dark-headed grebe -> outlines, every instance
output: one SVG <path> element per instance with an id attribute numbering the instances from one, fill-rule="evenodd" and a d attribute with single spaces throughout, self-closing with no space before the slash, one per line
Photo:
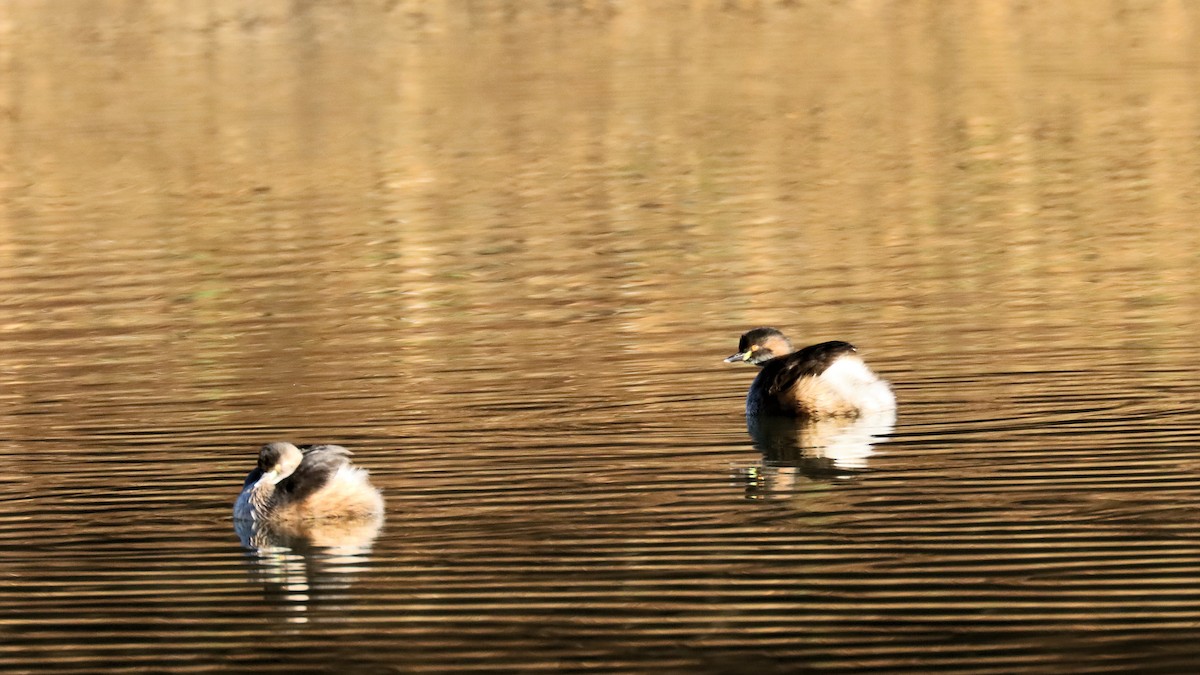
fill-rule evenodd
<path id="1" fill-rule="evenodd" d="M 849 343 L 840 341 L 825 342 L 794 351 L 791 342 L 777 328 L 764 327 L 754 329 L 741 336 L 737 353 L 724 360 L 729 363 L 745 362 L 762 367 L 749 391 L 746 402 L 746 415 L 784 415 L 817 418 L 832 416 L 852 416 L 895 408 L 895 399 L 888 384 L 873 373 L 857 354 L 857 350 Z"/>
<path id="2" fill-rule="evenodd" d="M 334 518 L 364 518 L 381 514 L 384 509 L 382 495 L 370 484 L 367 472 L 352 465 L 349 458 L 351 452 L 338 445 L 314 445 L 301 448 L 286 442 L 274 442 L 263 446 L 259 454 L 257 467 L 248 475 L 234 508 L 234 519 L 257 521 L 295 521 Z"/>

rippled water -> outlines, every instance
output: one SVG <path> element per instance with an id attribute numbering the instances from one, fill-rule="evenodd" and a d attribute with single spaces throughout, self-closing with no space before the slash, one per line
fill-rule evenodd
<path id="1" fill-rule="evenodd" d="M 506 3 L 20 2 L 0 13 L 0 663 L 5 672 L 235 671 L 1046 672 L 1190 672 L 1200 660 L 1200 447 L 1196 337 L 1200 303 L 1200 112 L 1195 9 L 1188 3 L 699 2 L 652 8 L 625 2 Z M 753 372 L 721 364 L 745 328 L 777 324 L 800 342 L 849 339 L 897 389 L 898 419 L 748 429 L 740 408 Z M 284 547 L 242 548 L 230 509 L 259 445 L 274 439 L 346 444 L 386 494 L 383 526 L 317 533 Z"/>

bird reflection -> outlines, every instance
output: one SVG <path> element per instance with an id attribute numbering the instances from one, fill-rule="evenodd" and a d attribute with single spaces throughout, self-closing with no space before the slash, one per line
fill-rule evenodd
<path id="1" fill-rule="evenodd" d="M 319 550 L 352 553 L 369 551 L 383 524 L 383 515 L 377 513 L 365 517 L 306 521 L 263 521 L 235 520 L 235 528 L 244 548 L 260 551 L 280 549 L 303 551 Z"/>
<path id="2" fill-rule="evenodd" d="M 753 415 L 747 417 L 747 429 L 755 446 L 764 456 L 760 466 L 741 471 L 746 483 L 749 498 L 757 499 L 787 497 L 804 481 L 825 481 L 850 478 L 868 469 L 868 460 L 874 453 L 874 444 L 893 430 L 896 413 L 890 409 L 850 418 L 832 418 L 812 419 Z"/>
<path id="3" fill-rule="evenodd" d="M 355 577 L 370 561 L 370 551 L 384 523 L 383 515 L 378 513 L 363 517 L 302 521 L 266 521 L 234 520 L 237 535 L 251 556 L 249 576 L 253 582 L 263 585 L 266 600 L 286 610 L 285 620 L 291 623 L 308 623 L 311 609 L 318 606 L 335 605 L 348 600 Z"/>

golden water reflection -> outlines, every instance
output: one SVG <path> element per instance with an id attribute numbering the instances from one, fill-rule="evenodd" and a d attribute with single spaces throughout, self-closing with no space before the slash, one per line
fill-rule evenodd
<path id="1" fill-rule="evenodd" d="M 1197 470 L 1200 199 L 1199 9 L 1191 2 L 561 2 L 15 1 L 0 10 L 0 568 L 11 647 L 0 651 L 0 670 L 92 673 L 119 657 L 128 669 L 280 670 L 336 661 L 354 649 L 395 670 L 548 670 L 582 662 L 607 671 L 713 672 L 750 662 L 767 669 L 979 669 L 993 657 L 996 671 L 1153 669 L 1184 672 L 1196 662 Z M 715 366 L 746 325 L 776 324 L 802 342 L 849 339 L 895 387 L 900 409 L 886 445 L 854 426 L 747 431 L 741 414 L 748 376 Z M 389 497 L 389 526 L 377 532 L 249 534 L 261 557 L 251 584 L 227 514 L 245 468 L 242 448 L 281 436 L 349 443 Z M 269 618 L 288 603 L 329 620 L 280 637 Z M 346 540 L 351 563 L 325 573 L 321 548 Z M 750 465 L 753 481 L 729 484 L 729 467 Z"/>

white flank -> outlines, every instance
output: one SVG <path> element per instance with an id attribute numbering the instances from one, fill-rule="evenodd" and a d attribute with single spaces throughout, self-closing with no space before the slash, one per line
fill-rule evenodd
<path id="1" fill-rule="evenodd" d="M 860 358 L 852 356 L 845 356 L 838 359 L 821 374 L 820 378 L 841 396 L 864 412 L 890 410 L 896 407 L 895 399 L 888 384 L 877 377 Z"/>

